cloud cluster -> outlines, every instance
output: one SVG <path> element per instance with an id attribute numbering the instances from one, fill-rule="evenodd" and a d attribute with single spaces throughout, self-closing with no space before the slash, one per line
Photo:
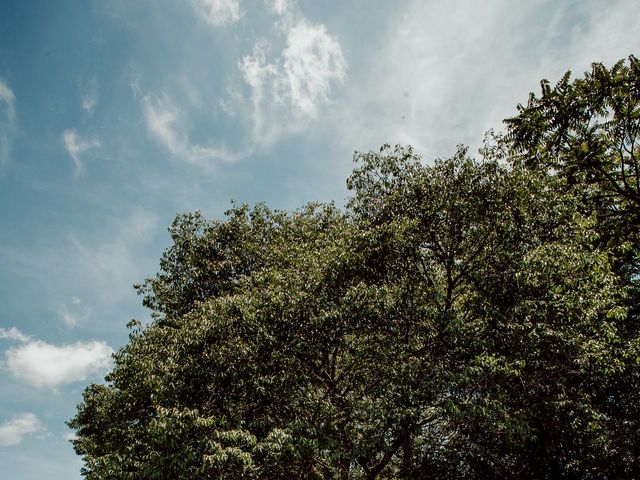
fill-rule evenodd
<path id="1" fill-rule="evenodd" d="M 76 173 L 82 172 L 83 164 L 81 156 L 89 149 L 96 148 L 100 146 L 99 140 L 92 138 L 83 138 L 78 134 L 76 130 L 72 128 L 73 129 L 68 129 L 63 132 L 62 139 L 64 146 L 74 163 L 76 168 Z"/>
<path id="2" fill-rule="evenodd" d="M 241 18 L 239 0 L 192 0 L 192 6 L 201 19 L 207 23 L 216 27 L 236 22 Z"/>
<path id="3" fill-rule="evenodd" d="M 21 332 L 15 327 L 7 328 L 0 328 L 0 339 L 7 339 L 15 341 L 24 342 L 29 341 L 29 337 L 25 335 Z"/>
<path id="4" fill-rule="evenodd" d="M 371 149 L 384 142 L 410 144 L 428 158 L 450 154 L 459 142 L 478 147 L 486 130 L 500 127 L 502 119 L 515 113 L 516 103 L 526 101 L 528 91 L 537 89 L 540 78 L 558 79 L 567 68 L 574 68 L 579 76 L 594 59 L 611 63 L 636 50 L 640 17 L 634 14 L 635 2 L 627 0 L 613 0 L 607 9 L 592 0 L 569 5 L 545 0 L 516 7 L 507 0 L 493 0 L 481 3 L 471 0 L 457 0 L 448 3 L 415 0 L 404 2 L 400 8 L 383 8 L 384 28 L 360 32 L 372 38 L 363 45 L 359 36 L 351 32 L 330 31 L 324 24 L 306 17 L 294 0 L 262 0 L 263 9 L 253 8 L 241 15 L 239 2 L 196 1 L 193 5 L 213 18 L 217 25 L 244 20 L 241 32 L 230 38 L 242 42 L 240 33 L 250 32 L 250 43 L 242 46 L 245 54 L 236 59 L 236 75 L 227 74 L 227 95 L 219 102 L 225 112 L 248 131 L 247 138 L 226 137 L 250 146 L 242 152 L 220 147 L 217 141 L 193 144 L 188 135 L 192 111 L 187 106 L 204 102 L 180 101 L 180 91 L 144 95 L 141 106 L 149 132 L 176 157 L 201 165 L 240 159 L 284 139 L 288 135 L 310 131 L 312 124 L 320 132 L 330 132 L 346 151 Z M 269 14 L 268 33 L 262 37 L 255 32 L 254 16 Z M 353 15 L 358 6 L 344 6 L 345 15 Z"/>
<path id="5" fill-rule="evenodd" d="M 285 135 L 302 131 L 319 116 L 322 106 L 330 102 L 333 88 L 344 84 L 347 76 L 347 65 L 339 40 L 329 33 L 324 24 L 311 22 L 301 14 L 294 0 L 265 0 L 266 11 L 276 17 L 272 27 L 273 38 L 269 41 L 263 38 L 255 42 L 251 53 L 242 57 L 237 64 L 245 89 L 236 85 L 228 85 L 228 98 L 219 100 L 223 110 L 230 116 L 242 111 L 242 120 L 251 125 L 251 132 L 242 149 L 229 149 L 216 145 L 203 145 L 192 142 L 189 136 L 189 112 L 174 100 L 179 96 L 166 92 L 141 94 L 140 106 L 149 133 L 175 157 L 200 166 L 210 167 L 217 162 L 230 162 L 247 157 L 262 147 L 270 145 Z M 208 0 L 193 0 L 193 6 L 203 19 L 217 26 L 242 19 L 238 1 Z M 285 46 L 272 55 L 273 44 L 282 41 Z M 136 84 L 133 91 L 140 91 Z"/>
<path id="6" fill-rule="evenodd" d="M 54 389 L 62 385 L 85 380 L 90 376 L 102 372 L 110 366 L 113 349 L 104 342 L 96 341 L 80 342 L 59 346 L 25 336 L 16 329 L 1 330 L 7 337 L 22 343 L 18 346 L 10 348 L 6 351 L 3 366 L 8 371 L 16 378 L 35 387 Z"/>
<path id="7" fill-rule="evenodd" d="M 244 80 L 251 90 L 253 130 L 254 141 L 259 144 L 268 144 L 286 132 L 300 130 L 306 126 L 306 122 L 317 117 L 320 106 L 329 102 L 332 86 L 342 85 L 346 78 L 347 65 L 340 44 L 337 39 L 329 34 L 324 24 L 313 24 L 303 17 L 295 22 L 287 21 L 282 24 L 286 38 L 286 46 L 277 58 L 270 62 L 266 60 L 270 44 L 263 40 L 255 44 L 252 54 L 245 56 L 239 65 Z M 281 15 L 290 15 L 290 9 L 285 2 L 274 2 L 271 7 L 273 11 Z"/>
<path id="8" fill-rule="evenodd" d="M 289 30 L 287 41 L 287 46 L 282 55 L 283 63 L 284 82 L 287 88 L 291 103 L 298 111 L 305 115 L 316 116 L 318 103 L 327 102 L 332 82 L 338 83 L 343 82 L 346 74 L 346 64 L 339 43 L 328 34 L 324 25 L 315 25 L 302 21 Z"/>
<path id="9" fill-rule="evenodd" d="M 274 63 L 267 63 L 265 59 L 266 43 L 257 43 L 252 55 L 244 57 L 240 65 L 244 80 L 252 87 L 254 100 L 257 109 L 261 108 L 264 99 L 269 98 L 273 104 L 286 104 L 297 117 L 316 117 L 319 104 L 327 102 L 332 85 L 342 83 L 346 75 L 346 64 L 339 42 L 328 34 L 324 24 L 314 25 L 303 19 L 287 31 L 287 44 L 280 56 Z"/>
<path id="10" fill-rule="evenodd" d="M 0 78 L 0 169 L 8 162 L 11 149 L 11 145 L 15 131 L 16 114 L 14 105 L 15 99 L 14 93 L 9 87 L 4 80 Z"/>
<path id="11" fill-rule="evenodd" d="M 37 432 L 43 429 L 43 426 L 35 414 L 31 413 L 24 413 L 15 416 L 10 420 L 0 425 L 0 446 L 13 446 L 22 442 L 24 436 L 28 434 Z"/>

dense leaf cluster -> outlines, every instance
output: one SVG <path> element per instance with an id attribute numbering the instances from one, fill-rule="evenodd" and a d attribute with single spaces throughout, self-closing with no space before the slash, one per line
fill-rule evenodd
<path id="1" fill-rule="evenodd" d="M 473 478 L 592 479 L 633 478 L 640 469 L 640 337 L 638 327 L 638 135 L 640 68 L 634 57 L 608 70 L 597 63 L 590 74 L 571 83 L 567 74 L 553 89 L 544 81 L 542 97 L 533 96 L 508 123 L 508 133 L 474 161 L 462 146 L 453 157 L 426 166 L 410 148 L 383 146 L 379 151 L 356 155 L 357 166 L 347 184 L 353 194 L 345 209 L 315 203 L 293 212 L 272 211 L 265 206 L 233 206 L 222 221 L 206 221 L 198 212 L 177 217 L 170 229 L 173 243 L 161 259 L 161 272 L 138 287 L 155 320 L 147 327 L 131 322 L 130 342 L 118 352 L 105 384 L 88 386 L 71 426 L 77 431 L 75 450 L 84 457 L 86 479 L 393 479 Z"/>

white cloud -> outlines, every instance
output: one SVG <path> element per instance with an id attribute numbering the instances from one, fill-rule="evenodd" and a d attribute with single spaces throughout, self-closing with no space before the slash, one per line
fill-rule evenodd
<path id="1" fill-rule="evenodd" d="M 293 0 L 264 0 L 269 13 L 278 17 L 275 25 L 278 29 L 286 34 L 287 30 L 295 23 L 297 17 L 301 17 L 297 3 Z"/>
<path id="2" fill-rule="evenodd" d="M 265 0 L 265 2 L 269 11 L 277 15 L 284 15 L 292 10 L 294 2 L 291 0 Z"/>
<path id="3" fill-rule="evenodd" d="M 363 65 L 361 76 L 352 83 L 348 103 L 342 106 L 345 117 L 339 120 L 344 139 L 353 148 L 365 150 L 378 147 L 382 142 L 411 144 L 429 159 L 452 152 L 458 142 L 469 143 L 491 126 L 488 121 L 514 89 L 523 84 L 523 64 L 531 67 L 531 58 L 523 62 L 522 22 L 529 21 L 533 24 L 533 6 L 514 9 L 512 3 L 502 0 L 487 2 L 464 0 L 448 3 L 414 1 L 392 22 L 396 24 L 386 32 L 387 41 L 382 42 L 382 49 Z M 530 52 L 538 48 L 538 44 L 526 45 Z M 537 40 L 543 45 L 544 38 Z"/>
<path id="4" fill-rule="evenodd" d="M 113 349 L 105 343 L 97 341 L 81 342 L 66 345 L 58 346 L 39 340 L 29 340 L 17 347 L 11 348 L 5 352 L 4 367 L 11 372 L 13 376 L 35 387 L 54 389 L 61 385 L 85 380 L 90 376 L 102 372 L 110 366 Z"/>
<path id="5" fill-rule="evenodd" d="M 266 42 L 259 42 L 254 46 L 254 50 L 252 54 L 243 58 L 240 67 L 245 82 L 251 87 L 252 93 L 251 98 L 253 106 L 253 133 L 254 139 L 261 141 L 271 135 L 266 129 L 277 127 L 277 122 L 270 122 L 265 125 L 265 116 L 264 109 L 279 104 L 280 101 L 276 87 L 280 73 L 275 65 L 266 63 L 266 58 L 265 53 L 267 46 Z"/>
<path id="6" fill-rule="evenodd" d="M 0 425 L 0 446 L 10 446 L 17 445 L 21 443 L 25 435 L 39 431 L 43 429 L 43 426 L 35 414 L 31 413 L 25 413 L 16 416 L 10 420 Z"/>
<path id="7" fill-rule="evenodd" d="M 0 328 L 0 339 L 7 339 L 22 342 L 27 342 L 29 339 L 29 337 L 20 332 L 16 327 L 12 327 L 7 329 L 5 328 Z"/>
<path id="8" fill-rule="evenodd" d="M 75 164 L 77 174 L 83 169 L 83 163 L 81 157 L 86 151 L 92 148 L 96 148 L 100 146 L 99 140 L 92 138 L 83 139 L 83 138 L 79 136 L 75 129 L 68 129 L 63 132 L 62 140 L 65 148 Z"/>
<path id="9" fill-rule="evenodd" d="M 5 82 L 0 77 L 0 169 L 8 162 L 13 138 L 15 131 L 15 126 L 16 116 L 14 104 L 15 100 L 15 96 L 13 92 Z"/>
<path id="10" fill-rule="evenodd" d="M 192 4 L 196 12 L 205 22 L 217 27 L 236 22 L 241 18 L 239 0 L 192 0 Z"/>
<path id="11" fill-rule="evenodd" d="M 255 41 L 252 52 L 237 61 L 238 71 L 232 75 L 223 99 L 219 99 L 217 103 L 223 111 L 244 128 L 250 124 L 250 138 L 240 140 L 233 134 L 223 141 L 201 140 L 194 126 L 195 118 L 201 118 L 204 102 L 198 92 L 192 94 L 193 84 L 179 80 L 179 88 L 167 86 L 162 90 L 148 91 L 142 90 L 137 83 L 133 84 L 134 93 L 137 97 L 149 134 L 170 152 L 171 156 L 208 168 L 215 167 L 217 162 L 232 162 L 250 156 L 258 149 L 271 145 L 283 136 L 304 131 L 324 112 L 323 108 L 330 103 L 336 87 L 343 85 L 347 77 L 347 64 L 338 38 L 329 33 L 324 24 L 311 22 L 302 15 L 294 0 L 261 0 L 268 12 L 273 15 L 269 29 L 275 38 Z M 219 19 L 240 19 L 239 2 L 195 1 L 191 4 L 212 23 L 221 24 L 227 22 Z"/>
<path id="12" fill-rule="evenodd" d="M 340 45 L 337 40 L 328 34 L 324 25 L 314 25 L 302 20 L 288 31 L 287 46 L 282 54 L 284 81 L 291 103 L 298 111 L 307 116 L 314 117 L 317 113 L 318 104 L 327 102 L 332 83 L 341 84 L 346 76 L 346 65 Z"/>
<path id="13" fill-rule="evenodd" d="M 500 129 L 504 118 L 516 114 L 516 104 L 527 101 L 528 91 L 539 91 L 539 82 L 543 77 L 555 82 L 569 68 L 577 78 L 590 67 L 591 61 L 605 61 L 608 65 L 640 49 L 640 16 L 636 15 L 637 2 L 629 1 L 593 2 L 554 2 L 547 0 L 517 4 L 507 0 L 486 1 L 464 0 L 445 2 L 414 0 L 389 21 L 378 51 L 354 58 L 356 63 L 344 96 L 345 101 L 340 103 L 326 119 L 327 127 L 342 135 L 342 142 L 351 149 L 366 150 L 374 148 L 385 142 L 411 144 L 428 159 L 453 153 L 456 144 L 462 142 L 477 148 L 488 128 Z"/>
<path id="14" fill-rule="evenodd" d="M 244 155 L 231 152 L 223 148 L 207 147 L 196 144 L 192 144 L 186 131 L 184 116 L 183 112 L 175 105 L 167 94 L 157 95 L 148 95 L 142 98 L 141 107 L 149 132 L 176 157 L 192 163 L 197 163 L 203 166 L 211 166 L 206 161 L 214 160 L 226 162 L 231 162 L 240 158 Z"/>
<path id="15" fill-rule="evenodd" d="M 268 45 L 264 40 L 256 43 L 252 54 L 244 57 L 239 66 L 244 79 L 251 91 L 254 142 L 265 144 L 269 143 L 285 132 L 293 132 L 303 130 L 309 121 L 317 117 L 320 106 L 329 102 L 332 87 L 343 83 L 346 77 L 346 64 L 340 44 L 337 39 L 328 34 L 325 26 L 321 24 L 312 24 L 303 18 L 293 25 L 286 28 L 286 46 L 277 59 L 272 63 L 267 62 Z M 277 6 L 278 10 L 285 6 Z"/>

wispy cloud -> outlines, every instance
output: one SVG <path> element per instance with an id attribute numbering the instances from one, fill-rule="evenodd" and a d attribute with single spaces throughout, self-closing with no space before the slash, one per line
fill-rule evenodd
<path id="1" fill-rule="evenodd" d="M 631 54 L 637 55 L 640 48 L 640 17 L 637 13 L 639 4 L 634 0 L 613 0 L 604 7 L 598 2 L 589 2 L 585 7 L 585 22 L 576 25 L 570 30 L 569 56 L 571 60 L 571 65 L 562 65 L 562 58 L 554 58 L 554 63 L 560 69 L 575 68 L 577 67 L 587 69 L 591 62 L 597 61 L 611 64 Z M 578 69 L 574 74 L 581 75 L 582 71 Z"/>
<path id="2" fill-rule="evenodd" d="M 144 210 L 135 210 L 125 217 L 111 224 L 109 228 L 111 235 L 106 238 L 89 238 L 72 233 L 68 237 L 68 244 L 69 250 L 67 254 L 71 259 L 66 276 L 73 276 L 74 285 L 78 288 L 89 285 L 93 295 L 101 298 L 105 302 L 111 302 L 131 293 L 133 283 L 141 280 L 141 249 L 148 244 L 158 225 L 158 217 L 154 214 Z M 78 284 L 78 279 L 83 285 Z"/>
<path id="3" fill-rule="evenodd" d="M 97 95 L 90 93 L 84 93 L 81 98 L 81 105 L 84 110 L 91 114 L 93 110 L 97 104 Z"/>
<path id="4" fill-rule="evenodd" d="M 546 0 L 521 4 L 516 9 L 509 0 L 439 2 L 415 0 L 406 4 L 389 22 L 382 34 L 381 48 L 377 52 L 359 58 L 341 102 L 327 119 L 328 128 L 342 136 L 343 143 L 351 149 L 372 149 L 384 142 L 410 144 L 428 158 L 451 154 L 460 141 L 478 147 L 486 130 L 500 127 L 503 119 L 516 113 L 516 105 L 527 100 L 528 92 L 539 89 L 539 79 L 557 80 L 568 69 L 573 69 L 577 77 L 590 68 L 591 61 L 613 62 L 639 49 L 640 16 L 633 13 L 637 8 L 637 2 L 624 0 L 612 1 L 605 6 L 600 2 L 553 2 Z"/>
<path id="5" fill-rule="evenodd" d="M 77 296 L 72 296 L 69 302 L 61 303 L 57 306 L 56 310 L 66 326 L 70 328 L 73 328 L 86 321 L 91 316 L 92 310 L 90 306 L 86 304 Z"/>
<path id="6" fill-rule="evenodd" d="M 217 27 L 236 22 L 240 19 L 242 15 L 240 9 L 239 0 L 192 0 L 191 3 L 194 9 L 201 19 L 210 24 Z"/>
<path id="7" fill-rule="evenodd" d="M 11 150 L 11 146 L 15 132 L 16 113 L 14 104 L 15 100 L 15 95 L 4 80 L 0 78 L 0 169 L 8 162 Z"/>
<path id="8" fill-rule="evenodd" d="M 5 339 L 22 342 L 26 342 L 29 341 L 29 337 L 25 335 L 21 332 L 15 327 L 9 328 L 0 328 L 0 339 Z"/>
<path id="9" fill-rule="evenodd" d="M 15 416 L 6 422 L 0 425 L 0 446 L 13 446 L 21 443 L 25 435 L 37 432 L 43 429 L 43 426 L 35 414 L 31 413 L 24 413 Z"/>
<path id="10" fill-rule="evenodd" d="M 78 342 L 65 345 L 57 346 L 44 341 L 30 338 L 20 332 L 14 339 L 21 342 L 20 346 L 10 348 L 6 351 L 3 366 L 16 378 L 35 387 L 55 389 L 62 385 L 85 380 L 90 376 L 102 372 L 110 366 L 113 349 L 104 342 L 98 341 Z"/>
<path id="11" fill-rule="evenodd" d="M 81 95 L 81 106 L 90 116 L 94 110 L 98 103 L 97 80 L 93 78 L 85 84 L 83 88 L 83 91 Z"/>
<path id="12" fill-rule="evenodd" d="M 301 12 L 296 2 L 291 0 L 263 0 L 263 9 L 253 9 L 248 24 L 258 15 L 269 18 L 269 36 L 253 42 L 253 49 L 236 62 L 238 70 L 230 74 L 225 97 L 211 103 L 216 104 L 243 129 L 243 134 L 232 133 L 225 141 L 196 139 L 197 119 L 202 117 L 205 101 L 200 92 L 192 93 L 193 84 L 186 82 L 166 86 L 159 90 L 144 90 L 135 82 L 131 85 L 138 99 L 148 132 L 176 158 L 210 169 L 220 162 L 231 162 L 245 158 L 264 148 L 269 147 L 284 136 L 305 131 L 324 112 L 323 107 L 331 103 L 333 92 L 347 80 L 347 63 L 337 36 L 330 33 L 324 24 L 310 21 Z M 242 16 L 239 2 L 219 1 L 191 1 L 192 5 L 209 23 L 218 25 L 240 20 Z M 243 41 L 236 35 L 235 40 Z"/>
<path id="13" fill-rule="evenodd" d="M 0 258 L 3 267 L 24 279 L 31 285 L 41 285 L 43 298 L 53 307 L 55 315 L 65 314 L 62 304 L 70 315 L 66 320 L 79 322 L 92 319 L 91 311 L 117 303 L 134 294 L 132 285 L 142 280 L 156 264 L 159 253 L 150 253 L 148 247 L 153 244 L 158 225 L 158 215 L 146 210 L 136 209 L 111 218 L 104 218 L 101 227 L 91 232 L 74 229 L 66 233 L 48 235 L 47 241 L 38 246 L 27 248 L 0 246 Z M 67 300 L 73 296 L 82 299 L 82 304 L 75 305 Z M 56 282 L 50 282 L 50 278 L 56 278 Z"/>
<path id="14" fill-rule="evenodd" d="M 329 102 L 332 88 L 337 85 L 341 85 L 345 81 L 347 64 L 342 52 L 341 46 L 337 39 L 329 34 L 324 24 L 314 24 L 303 18 L 294 23 L 286 23 L 282 25 L 286 38 L 286 46 L 277 58 L 270 62 L 266 60 L 270 45 L 264 40 L 255 44 L 252 54 L 244 57 L 239 65 L 244 80 L 251 89 L 252 112 L 254 141 L 260 144 L 268 144 L 285 132 L 303 130 L 308 121 L 317 117 L 320 107 Z M 283 14 L 290 10 L 287 3 L 274 3 L 270 6 L 276 13 Z"/>
<path id="15" fill-rule="evenodd" d="M 252 91 L 251 98 L 253 105 L 253 132 L 254 138 L 258 140 L 267 138 L 271 136 L 268 130 L 276 127 L 276 123 L 265 124 L 265 114 L 264 109 L 271 105 L 278 105 L 280 100 L 276 86 L 277 85 L 280 74 L 276 65 L 266 63 L 266 55 L 267 43 L 263 41 L 256 44 L 252 54 L 243 58 L 240 67 L 244 79 L 251 88 Z"/>
<path id="16" fill-rule="evenodd" d="M 224 148 L 210 147 L 191 143 L 187 130 L 184 114 L 166 93 L 158 95 L 149 95 L 142 97 L 141 106 L 148 130 L 172 155 L 186 161 L 208 167 L 212 166 L 211 161 L 233 162 L 246 154 L 233 152 Z"/>
<path id="17" fill-rule="evenodd" d="M 100 142 L 95 138 L 83 138 L 78 134 L 76 130 L 72 128 L 73 129 L 68 129 L 63 132 L 62 139 L 64 146 L 74 163 L 76 168 L 76 173 L 80 173 L 83 169 L 82 155 L 89 149 L 100 147 Z"/>
<path id="18" fill-rule="evenodd" d="M 267 5 L 267 9 L 272 13 L 279 15 L 284 15 L 291 11 L 294 3 L 293 0 L 265 0 L 265 4 Z"/>
<path id="19" fill-rule="evenodd" d="M 265 0 L 265 4 L 269 13 L 278 17 L 275 25 L 280 31 L 284 32 L 294 24 L 297 18 L 305 18 L 301 14 L 297 2 L 294 0 Z"/>
<path id="20" fill-rule="evenodd" d="M 1 101 L 8 104 L 13 104 L 15 97 L 12 91 L 5 82 L 4 80 L 0 79 L 0 101 Z"/>

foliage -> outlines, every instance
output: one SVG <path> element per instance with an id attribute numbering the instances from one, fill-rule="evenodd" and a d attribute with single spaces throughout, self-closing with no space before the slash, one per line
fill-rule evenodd
<path id="1" fill-rule="evenodd" d="M 615 238 L 603 208 L 615 209 L 617 218 L 633 218 L 633 203 L 611 186 L 606 176 L 589 175 L 582 157 L 561 142 L 573 142 L 581 110 L 567 121 L 573 130 L 558 133 L 558 114 L 574 115 L 570 98 L 558 99 L 564 92 L 594 102 L 593 110 L 610 122 L 592 131 L 601 161 L 612 166 L 612 150 L 595 140 L 618 130 L 596 103 L 605 96 L 589 78 L 570 84 L 566 76 L 555 93 L 547 87 L 544 96 L 556 95 L 557 111 L 533 97 L 498 150 L 486 150 L 482 161 L 473 160 L 461 146 L 453 157 L 426 166 L 410 148 L 384 146 L 377 152 L 356 155 L 357 166 L 347 184 L 353 195 L 345 209 L 315 203 L 293 212 L 272 211 L 265 206 L 232 206 L 223 221 L 207 221 L 198 213 L 177 216 L 170 230 L 174 244 L 163 254 L 160 273 L 137 288 L 155 317 L 148 327 L 131 322 L 130 342 L 115 355 L 115 366 L 103 385 L 89 386 L 70 426 L 76 430 L 75 450 L 84 457 L 86 479 L 223 478 L 273 479 L 508 478 L 631 478 L 639 469 L 640 422 L 637 418 L 640 352 L 636 315 L 631 302 L 637 277 L 629 273 L 637 243 L 633 228 L 617 230 Z M 634 58 L 630 67 L 619 64 L 606 74 L 622 83 L 638 80 Z M 571 164 L 582 174 L 572 177 L 566 173 Z M 603 200 L 609 190 L 616 200 Z"/>
<path id="2" fill-rule="evenodd" d="M 552 88 L 546 79 L 541 82 L 542 94 L 539 98 L 531 93 L 527 106 L 519 106 L 519 116 L 506 120 L 510 140 L 529 166 L 551 168 L 572 183 L 596 184 L 599 196 L 611 195 L 618 206 L 617 211 L 621 213 L 637 212 L 640 207 L 640 173 L 638 161 L 638 137 L 640 133 L 640 62 L 630 55 L 628 65 L 622 60 L 609 70 L 601 64 L 593 63 L 592 72 L 586 74 L 584 78 L 570 82 L 570 72 L 566 73 L 558 83 Z"/>
<path id="3" fill-rule="evenodd" d="M 506 120 L 508 131 L 507 140 L 511 149 L 511 160 L 565 179 L 568 185 L 582 200 L 582 211 L 586 214 L 593 213 L 597 214 L 600 243 L 614 249 L 619 260 L 618 267 L 630 283 L 640 275 L 638 226 L 640 222 L 640 167 L 638 155 L 640 144 L 640 62 L 631 55 L 626 63 L 622 60 L 609 69 L 596 62 L 585 76 L 570 83 L 570 71 L 552 88 L 547 80 L 541 81 L 542 93 L 538 98 L 532 93 L 526 106 L 518 105 L 519 116 Z"/>
<path id="4" fill-rule="evenodd" d="M 619 285 L 618 305 L 626 311 L 625 320 L 619 323 L 617 332 L 620 344 L 620 365 L 604 379 L 599 379 L 602 389 L 593 400 L 601 405 L 613 436 L 611 444 L 605 447 L 620 458 L 639 458 L 637 414 L 640 409 L 640 375 L 638 351 L 640 332 L 640 192 L 639 148 L 640 120 L 640 61 L 631 55 L 626 62 L 621 60 L 610 69 L 596 62 L 583 78 L 570 81 L 569 71 L 553 88 L 543 80 L 541 97 L 531 94 L 527 106 L 519 106 L 519 116 L 506 121 L 508 127 L 507 142 L 511 161 L 565 180 L 567 188 L 580 200 L 579 211 L 585 216 L 591 216 L 594 230 L 597 234 L 591 241 L 596 247 L 610 252 L 613 272 Z M 628 469 L 618 474 L 621 478 L 629 478 L 634 469 Z M 640 470 L 636 462 L 631 462 L 636 472 Z"/>

